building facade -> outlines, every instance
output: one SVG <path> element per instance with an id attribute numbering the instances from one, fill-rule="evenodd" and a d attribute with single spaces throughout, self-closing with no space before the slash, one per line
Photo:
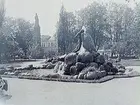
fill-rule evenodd
<path id="1" fill-rule="evenodd" d="M 41 46 L 43 49 L 46 57 L 52 57 L 56 55 L 58 53 L 57 42 L 55 38 L 47 35 L 41 35 Z"/>
<path id="2" fill-rule="evenodd" d="M 34 32 L 33 41 L 34 39 L 34 45 L 37 49 L 35 50 L 39 50 L 40 48 L 43 49 L 44 53 L 44 54 L 46 57 L 50 57 L 56 55 L 58 51 L 57 48 L 57 43 L 56 38 L 52 37 L 48 35 L 41 35 L 39 21 L 38 15 L 36 13 L 35 17 Z"/>

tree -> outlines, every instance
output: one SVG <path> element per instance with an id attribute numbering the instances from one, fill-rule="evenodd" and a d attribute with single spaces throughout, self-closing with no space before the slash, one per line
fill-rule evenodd
<path id="1" fill-rule="evenodd" d="M 58 44 L 58 53 L 61 54 L 65 54 L 66 52 L 66 45 L 67 47 L 66 43 L 67 45 L 66 39 L 67 35 L 66 37 L 68 31 L 67 26 L 67 18 L 65 9 L 63 5 L 62 6 L 60 11 L 60 15 L 59 19 L 57 32 Z"/>
<path id="2" fill-rule="evenodd" d="M 19 47 L 22 48 L 22 49 L 24 53 L 25 58 L 27 58 L 29 54 L 28 55 L 29 51 L 29 48 L 32 46 L 33 42 L 33 25 L 29 22 L 26 21 L 22 19 L 17 19 L 16 22 L 17 26 L 16 35 L 16 39 L 15 39 L 18 44 Z"/>
<path id="3" fill-rule="evenodd" d="M 135 19 L 134 17 L 133 27 L 131 31 L 132 31 L 132 34 L 130 38 L 131 40 L 130 39 L 131 43 L 133 43 L 132 50 L 133 53 L 135 53 L 135 55 L 140 56 L 140 43 L 139 45 L 140 41 L 140 3 L 138 3 L 134 9 L 134 15 Z"/>
<path id="4" fill-rule="evenodd" d="M 75 43 L 76 45 L 74 38 L 75 40 L 76 29 L 77 31 L 76 26 L 76 19 L 75 15 L 71 12 L 67 12 L 67 30 L 68 28 L 67 32 L 68 30 L 67 35 L 66 42 L 67 42 L 66 46 L 67 44 L 66 52 L 68 53 L 74 50 L 75 46 Z"/>
<path id="5" fill-rule="evenodd" d="M 2 29 L 5 41 L 3 42 L 7 45 L 5 46 L 4 46 L 6 57 L 8 57 L 8 59 L 14 59 L 14 61 L 16 57 L 20 58 L 21 57 L 24 55 L 22 48 L 20 48 L 19 44 L 16 40 L 17 30 L 18 30 L 17 19 L 12 18 L 10 17 L 6 17 L 4 23 L 3 21 L 3 25 Z"/>
<path id="6" fill-rule="evenodd" d="M 120 55 L 121 56 L 125 56 L 127 52 L 128 55 L 128 49 L 126 48 L 128 48 L 127 44 L 128 46 L 127 41 L 129 44 L 129 42 L 133 35 L 133 26 L 135 17 L 134 16 L 134 11 L 126 5 L 124 4 L 109 3 L 108 7 L 107 8 L 107 20 L 110 26 L 110 32 L 111 38 L 110 42 L 112 45 L 112 57 L 115 53 Z M 130 50 L 129 51 L 130 53 Z"/>
<path id="7" fill-rule="evenodd" d="M 1 28 L 4 20 L 5 14 L 5 1 L 4 0 L 0 0 L 0 28 Z"/>
<path id="8" fill-rule="evenodd" d="M 0 62 L 1 62 L 2 57 L 4 53 L 3 52 L 2 47 L 3 49 L 5 45 L 4 38 L 5 40 L 4 35 L 2 31 L 2 26 L 4 21 L 5 15 L 5 4 L 4 0 L 0 0 Z"/>
<path id="9" fill-rule="evenodd" d="M 72 47 L 73 41 L 74 33 L 76 22 L 75 17 L 73 13 L 70 13 L 66 12 L 66 11 L 63 5 L 62 6 L 60 12 L 59 23 L 58 21 L 57 30 L 57 34 L 56 32 L 57 36 L 58 48 L 58 53 L 60 54 L 64 54 L 70 52 L 72 52 L 70 51 L 74 48 Z"/>
<path id="10" fill-rule="evenodd" d="M 80 19 L 82 24 L 86 26 L 87 30 L 87 32 L 90 36 L 91 34 L 92 39 L 96 49 L 97 50 L 102 47 L 102 44 L 103 46 L 105 39 L 106 41 L 106 33 L 105 35 L 106 28 L 105 30 L 106 24 L 106 8 L 105 6 L 95 2 L 93 3 L 87 7 L 82 10 L 81 9 L 78 13 L 78 16 L 82 19 Z"/>

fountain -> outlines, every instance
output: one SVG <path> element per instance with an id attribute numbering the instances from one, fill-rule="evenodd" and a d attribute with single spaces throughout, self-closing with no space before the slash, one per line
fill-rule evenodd
<path id="1" fill-rule="evenodd" d="M 55 72 L 61 75 L 66 75 L 73 76 L 73 78 L 80 79 L 86 79 L 90 80 L 99 79 L 109 74 L 114 74 L 118 73 L 118 68 L 113 66 L 113 64 L 111 62 L 105 61 L 105 59 L 103 55 L 101 55 L 97 52 L 95 47 L 93 43 L 92 44 L 92 40 L 91 36 L 86 33 L 86 28 L 83 26 L 81 30 L 77 33 L 75 37 L 78 38 L 78 44 L 74 51 L 64 56 L 63 57 L 63 61 L 62 61 L 58 59 L 58 63 L 56 65 L 54 69 Z M 125 71 L 125 68 L 124 69 Z"/>
<path id="2" fill-rule="evenodd" d="M 18 75 L 18 78 L 23 79 L 43 80 L 52 81 L 71 82 L 93 83 L 100 83 L 116 78 L 126 78 L 140 76 L 140 73 L 136 72 L 130 71 L 120 64 L 115 65 L 110 61 L 106 60 L 104 56 L 97 52 L 95 47 L 92 41 L 93 41 L 91 37 L 91 36 L 86 33 L 86 28 L 83 26 L 81 30 L 76 34 L 75 38 L 78 38 L 78 43 L 76 47 L 71 53 L 60 56 L 56 58 L 52 58 L 47 60 L 45 65 L 43 67 L 39 67 L 35 68 L 31 66 L 31 68 L 23 68 L 26 70 L 39 69 L 49 69 L 53 70 L 54 73 L 52 73 L 45 75 L 41 76 L 31 75 Z"/>

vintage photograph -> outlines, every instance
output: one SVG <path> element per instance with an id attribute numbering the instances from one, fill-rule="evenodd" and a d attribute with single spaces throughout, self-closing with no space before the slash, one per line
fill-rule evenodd
<path id="1" fill-rule="evenodd" d="M 140 105 L 140 30 L 140 0 L 0 0 L 0 105 Z"/>

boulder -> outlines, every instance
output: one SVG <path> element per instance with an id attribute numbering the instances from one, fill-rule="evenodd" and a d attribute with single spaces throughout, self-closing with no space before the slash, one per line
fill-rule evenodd
<path id="1" fill-rule="evenodd" d="M 14 72 L 14 67 L 13 66 L 9 66 L 5 69 L 12 72 L 13 70 Z M 30 66 L 30 65 L 29 64 L 29 66 Z"/>
<path id="2" fill-rule="evenodd" d="M 123 73 L 121 74 L 125 73 L 126 70 L 122 68 L 118 69 L 118 72 Z"/>
<path id="3" fill-rule="evenodd" d="M 77 71 L 76 66 L 71 66 L 70 69 L 70 74 L 72 75 L 76 75 Z"/>
<path id="4" fill-rule="evenodd" d="M 111 70 L 113 67 L 112 63 L 108 62 L 104 64 L 103 63 L 104 69 L 106 72 L 113 72 Z"/>
<path id="5" fill-rule="evenodd" d="M 113 66 L 111 62 L 106 62 L 108 63 L 103 63 L 105 64 L 101 65 L 100 70 L 101 71 L 105 70 L 107 74 L 114 74 L 118 73 L 118 69 L 117 68 Z"/>
<path id="6" fill-rule="evenodd" d="M 55 66 L 55 64 L 53 64 L 50 62 L 45 65 L 43 65 L 42 69 L 53 69 Z"/>
<path id="7" fill-rule="evenodd" d="M 111 68 L 111 72 L 114 74 L 118 73 L 118 69 L 116 67 L 112 67 L 114 68 Z"/>
<path id="8" fill-rule="evenodd" d="M 34 69 L 33 65 L 28 65 L 28 67 L 24 68 L 28 70 L 33 70 Z"/>
<path id="9" fill-rule="evenodd" d="M 78 62 L 77 61 L 76 66 L 77 73 L 81 72 L 82 70 L 85 66 L 85 64 L 80 62 Z"/>
<path id="10" fill-rule="evenodd" d="M 85 68 L 80 72 L 84 74 L 85 74 L 89 72 L 96 71 L 98 70 L 94 67 L 89 67 L 91 66 Z"/>
<path id="11" fill-rule="evenodd" d="M 97 71 L 98 79 L 99 79 L 107 75 L 108 74 L 104 71 Z"/>
<path id="12" fill-rule="evenodd" d="M 89 52 L 86 51 L 86 52 L 78 54 L 77 59 L 76 57 L 76 62 L 89 63 L 93 61 L 93 54 Z"/>
<path id="13" fill-rule="evenodd" d="M 0 75 L 2 75 L 6 72 L 8 71 L 6 70 L 0 70 Z"/>
<path id="14" fill-rule="evenodd" d="M 119 65 L 115 67 L 119 70 L 117 71 L 121 73 L 121 74 L 125 73 L 126 69 L 125 66 L 121 65 Z"/>
<path id="15" fill-rule="evenodd" d="M 88 66 L 98 68 L 98 64 L 94 62 L 91 63 L 90 62 Z"/>
<path id="16" fill-rule="evenodd" d="M 101 65 L 98 70 L 99 71 L 105 71 L 105 69 L 103 65 Z"/>
<path id="17" fill-rule="evenodd" d="M 91 80 L 97 79 L 98 77 L 97 72 L 95 71 L 89 71 L 87 74 L 87 75 L 86 79 Z"/>
<path id="18" fill-rule="evenodd" d="M 125 70 L 126 69 L 125 66 L 121 65 L 120 66 L 119 64 L 118 69 L 124 69 Z"/>
<path id="19" fill-rule="evenodd" d="M 70 75 L 71 73 L 70 72 L 70 68 L 71 66 L 64 64 L 63 69 L 62 67 L 62 71 L 64 71 L 64 75 Z"/>
<path id="20" fill-rule="evenodd" d="M 76 53 L 68 53 L 70 54 L 66 55 L 64 62 L 68 65 L 70 65 L 70 66 L 75 64 L 76 62 L 76 55 L 77 57 Z"/>
<path id="21" fill-rule="evenodd" d="M 100 53 L 94 52 L 92 53 L 93 57 L 93 62 L 96 62 L 97 61 L 97 57 L 101 54 Z"/>
<path id="22" fill-rule="evenodd" d="M 78 78 L 79 79 L 84 79 L 84 75 L 86 74 L 83 73 L 79 73 Z"/>
<path id="23" fill-rule="evenodd" d="M 110 62 L 105 63 L 111 67 L 113 67 L 113 64 Z"/>
<path id="24" fill-rule="evenodd" d="M 89 71 L 85 76 L 85 78 L 91 80 L 95 79 L 99 79 L 107 75 L 105 71 Z"/>
<path id="25" fill-rule="evenodd" d="M 97 58 L 96 63 L 97 61 L 98 65 L 103 65 L 105 63 L 105 59 L 103 55 L 99 55 Z"/>

